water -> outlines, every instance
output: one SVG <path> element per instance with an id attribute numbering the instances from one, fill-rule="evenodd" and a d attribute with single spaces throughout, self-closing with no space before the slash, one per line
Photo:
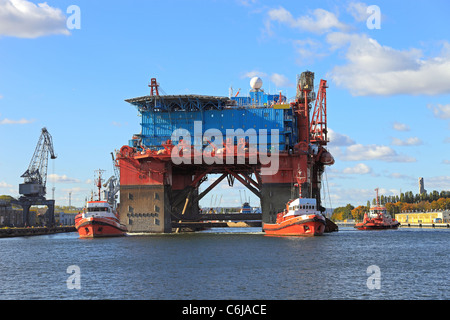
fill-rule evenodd
<path id="1" fill-rule="evenodd" d="M 373 231 L 360 231 L 342 227 L 339 232 L 313 238 L 273 237 L 264 236 L 257 228 L 235 230 L 221 229 L 202 233 L 140 236 L 100 239 L 80 239 L 77 233 L 71 233 L 19 238 L 0 239 L 0 299 L 203 299 L 267 299 L 272 300 L 315 299 L 449 299 L 449 257 L 450 229 L 408 229 Z M 67 273 L 67 267 L 77 265 L 80 271 L 80 289 L 68 289 L 67 280 L 72 274 Z M 370 265 L 376 266 L 380 273 L 376 283 L 379 289 L 368 289 L 368 278 L 379 275 L 366 272 Z"/>

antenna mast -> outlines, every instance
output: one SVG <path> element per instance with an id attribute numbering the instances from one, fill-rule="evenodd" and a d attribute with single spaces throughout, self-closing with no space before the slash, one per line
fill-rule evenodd
<path id="1" fill-rule="evenodd" d="M 105 170 L 99 169 L 94 171 L 97 173 L 98 173 L 98 177 L 95 181 L 95 183 L 98 189 L 98 201 L 101 201 L 101 196 L 102 178 L 102 173 L 106 171 Z"/>

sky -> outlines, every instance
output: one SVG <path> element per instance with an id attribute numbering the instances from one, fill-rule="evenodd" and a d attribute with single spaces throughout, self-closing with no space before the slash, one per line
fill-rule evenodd
<path id="1" fill-rule="evenodd" d="M 324 173 L 323 193 L 326 207 L 336 208 L 347 204 L 363 205 L 375 196 L 375 187 L 384 195 L 395 195 L 405 191 L 418 192 L 418 178 L 423 176 L 426 190 L 450 190 L 450 22 L 448 18 L 450 4 L 447 0 L 411 1 L 266 1 L 262 0 L 118 1 L 52 1 L 0 0 L 0 193 L 17 197 L 21 176 L 27 169 L 43 126 L 52 134 L 57 159 L 48 161 L 47 198 L 51 199 L 54 186 L 56 204 L 62 206 L 70 204 L 81 207 L 94 188 L 94 170 L 103 169 L 105 179 L 113 174 L 111 153 L 128 143 L 134 133 L 140 133 L 140 120 L 137 109 L 123 100 L 149 94 L 148 82 L 155 76 L 166 94 L 195 94 L 228 96 L 230 86 L 246 94 L 250 88 L 249 81 L 252 76 L 261 76 L 265 92 L 276 93 L 280 90 L 289 97 L 294 97 L 296 76 L 306 70 L 315 72 L 316 86 L 322 78 L 328 81 L 327 99 L 329 136 L 328 148 L 337 162 Z M 201 205 L 239 205 L 245 188 L 237 182 L 233 189 L 223 182 L 201 201 Z M 248 190 L 244 193 L 254 207 L 258 205 L 257 199 Z M 211 176 L 204 188 L 217 177 Z"/>

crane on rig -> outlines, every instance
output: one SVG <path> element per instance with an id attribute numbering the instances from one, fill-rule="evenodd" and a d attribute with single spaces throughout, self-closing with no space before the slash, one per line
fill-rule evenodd
<path id="1" fill-rule="evenodd" d="M 107 201 L 115 211 L 117 208 L 117 193 L 119 192 L 120 188 L 120 178 L 118 169 L 114 158 L 114 154 L 111 152 L 113 168 L 114 170 L 114 175 L 109 178 L 103 185 L 103 187 L 108 188 L 103 192 L 105 192 L 104 196 Z"/>
<path id="2" fill-rule="evenodd" d="M 54 200 L 48 200 L 45 198 L 46 192 L 47 170 L 49 153 L 52 160 L 57 158 L 54 152 L 52 137 L 45 127 L 41 129 L 41 135 L 39 139 L 35 150 L 29 165 L 26 171 L 20 176 L 24 179 L 24 183 L 19 184 L 19 192 L 22 196 L 18 199 L 17 203 L 22 206 L 24 218 L 22 223 L 26 226 L 29 226 L 29 210 L 31 205 L 46 205 L 48 209 L 44 217 L 46 225 L 54 225 Z"/>

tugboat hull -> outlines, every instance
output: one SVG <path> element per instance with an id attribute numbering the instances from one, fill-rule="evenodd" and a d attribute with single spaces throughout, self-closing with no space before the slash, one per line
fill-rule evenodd
<path id="1" fill-rule="evenodd" d="M 264 224 L 263 231 L 269 236 L 319 236 L 324 234 L 326 223 L 323 218 L 316 215 L 310 215 L 308 216 L 297 216 L 279 223 L 273 224 Z"/>
<path id="2" fill-rule="evenodd" d="M 362 223 L 360 224 L 356 224 L 355 227 L 356 229 L 361 230 L 375 230 L 392 229 L 396 229 L 399 227 L 400 223 L 392 224 L 387 224 L 367 223 Z"/>
<path id="3" fill-rule="evenodd" d="M 107 218 L 88 218 L 84 219 L 80 219 L 76 224 L 76 228 L 78 232 L 80 237 L 85 238 L 110 237 L 119 236 L 124 236 L 127 231 L 126 227 L 118 223 Z"/>

